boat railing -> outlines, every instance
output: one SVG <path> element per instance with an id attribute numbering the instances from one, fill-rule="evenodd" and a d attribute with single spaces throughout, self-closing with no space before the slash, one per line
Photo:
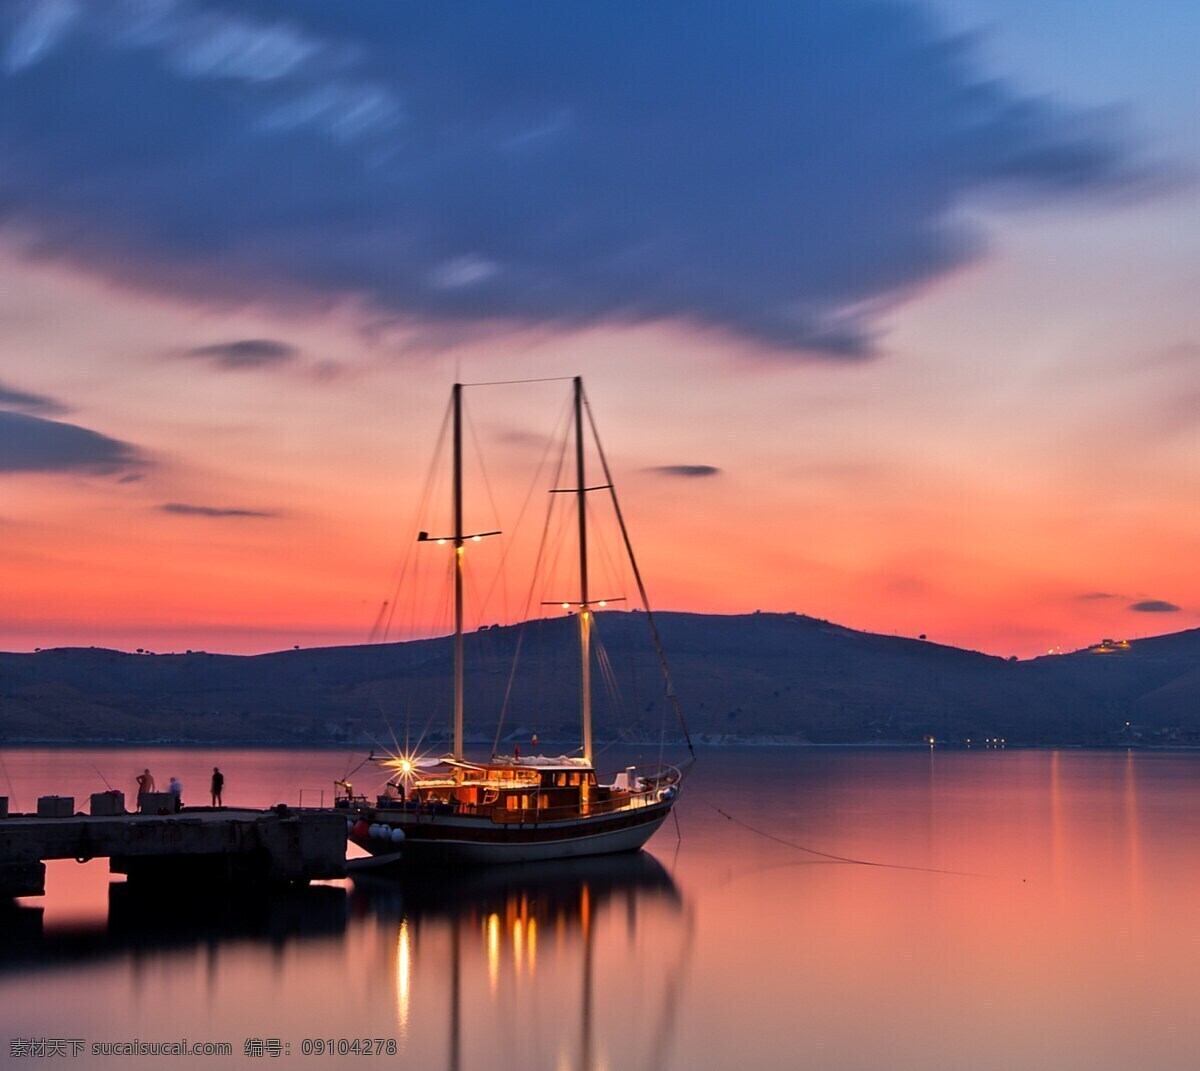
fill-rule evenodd
<path id="1" fill-rule="evenodd" d="M 661 804 L 673 797 L 673 789 L 682 779 L 682 772 L 677 768 L 666 763 L 655 767 L 645 768 L 638 776 L 639 788 L 631 792 L 621 791 L 619 795 L 604 799 L 590 799 L 581 803 L 555 807 L 491 808 L 492 822 L 499 824 L 537 824 L 571 820 L 583 817 L 594 817 L 641 809 Z M 672 790 L 672 796 L 664 795 L 668 790 Z"/>
<path id="2" fill-rule="evenodd" d="M 596 795 L 584 801 L 556 806 L 533 806 L 508 808 L 497 802 L 473 804 L 449 798 L 411 796 L 407 798 L 392 799 L 378 798 L 372 810 L 393 810 L 432 817 L 442 815 L 489 818 L 495 824 L 537 824 L 558 822 L 638 810 L 664 803 L 673 797 L 675 788 L 682 779 L 682 772 L 676 767 L 666 763 L 650 767 L 642 767 L 636 782 L 639 787 L 631 792 L 598 785 Z M 365 797 L 355 797 L 353 801 L 337 801 L 338 806 L 358 805 L 364 810 L 369 809 Z M 528 796 L 538 799 L 538 786 L 531 786 Z M 614 795 L 599 799 L 599 792 L 616 791 Z"/>

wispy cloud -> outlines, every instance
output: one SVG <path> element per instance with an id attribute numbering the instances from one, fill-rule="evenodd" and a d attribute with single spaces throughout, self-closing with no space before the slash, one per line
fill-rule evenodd
<path id="1" fill-rule="evenodd" d="M 179 515 L 212 518 L 268 518 L 278 516 L 273 512 L 235 508 L 215 507 L 174 502 L 170 502 L 161 505 L 159 509 L 164 512 Z"/>
<path id="2" fill-rule="evenodd" d="M 47 416 L 63 414 L 68 411 L 66 406 L 50 397 L 18 390 L 0 383 L 0 408 L 19 411 L 30 414 Z"/>
<path id="3" fill-rule="evenodd" d="M 245 339 L 196 347 L 181 351 L 184 357 L 209 359 L 224 369 L 241 371 L 285 364 L 294 360 L 298 353 L 296 348 L 287 343 L 271 339 Z"/>
<path id="4" fill-rule="evenodd" d="M 105 49 L 136 61 L 145 56 L 178 79 L 240 85 L 256 101 L 256 117 L 264 127 L 285 130 L 308 126 L 341 140 L 388 129 L 401 119 L 401 104 L 387 85 L 371 78 L 364 68 L 362 48 L 311 34 L 294 21 L 257 16 L 254 0 L 220 6 L 193 0 L 14 0 L 7 13 L 10 31 L 1 55 L 3 69 L 13 76 L 74 49 Z"/>
<path id="5" fill-rule="evenodd" d="M 296 291 L 355 296 L 383 314 L 440 323 L 571 326 L 673 319 L 731 332 L 784 351 L 854 358 L 872 353 L 880 310 L 980 253 L 984 236 L 964 229 L 962 206 L 1002 188 L 1036 201 L 1136 188 L 1149 172 L 1112 114 L 1082 110 L 1013 88 L 981 65 L 968 40 L 946 37 L 917 5 L 899 0 L 853 0 L 824 4 L 761 0 L 752 11 L 734 0 L 549 4 L 459 0 L 267 6 L 252 0 L 13 0 L 0 16 L 0 135 L 6 148 L 0 191 L 6 214 L 36 236 L 36 252 L 71 259 L 141 286 L 240 300 Z"/>
<path id="6" fill-rule="evenodd" d="M 1086 592 L 1075 597 L 1082 601 L 1105 600 L 1120 598 L 1119 594 L 1104 592 Z"/>
<path id="7" fill-rule="evenodd" d="M 718 475 L 721 470 L 715 466 L 703 464 L 678 464 L 671 465 L 648 467 L 642 471 L 671 477 L 694 478 L 712 477 Z"/>
<path id="8" fill-rule="evenodd" d="M 0 473 L 32 472 L 51 473 L 75 472 L 99 475 L 108 475 L 147 464 L 146 459 L 136 447 L 77 425 L 44 419 L 30 414 L 0 411 Z"/>
<path id="9" fill-rule="evenodd" d="M 1171 602 L 1160 600 L 1144 600 L 1130 605 L 1129 609 L 1135 611 L 1145 613 L 1168 613 L 1179 612 L 1181 608 Z"/>

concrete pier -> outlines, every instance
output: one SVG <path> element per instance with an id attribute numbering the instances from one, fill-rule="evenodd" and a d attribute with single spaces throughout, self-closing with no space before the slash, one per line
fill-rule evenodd
<path id="1" fill-rule="evenodd" d="M 322 811 L 302 811 L 283 808 L 269 811 L 199 809 L 167 815 L 72 816 L 58 819 L 16 814 L 0 820 L 0 898 L 45 894 L 45 860 L 110 858 L 110 872 L 126 874 L 132 882 L 178 887 L 179 883 L 260 882 L 303 883 L 346 876 L 346 823 L 344 815 Z"/>

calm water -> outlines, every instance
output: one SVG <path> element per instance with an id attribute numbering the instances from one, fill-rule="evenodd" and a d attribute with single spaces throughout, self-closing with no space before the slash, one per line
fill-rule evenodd
<path id="1" fill-rule="evenodd" d="M 33 1066 L 185 1068 L 288 1066 L 576 1069 L 756 1068 L 1104 1071 L 1193 1069 L 1200 1049 L 1200 906 L 1200 756 L 1174 754 L 754 750 L 704 751 L 679 808 L 679 830 L 665 826 L 642 856 L 485 874 L 455 886 L 347 881 L 269 902 L 241 894 L 231 903 L 188 904 L 167 890 L 148 900 L 108 878 L 103 862 L 50 864 L 47 897 L 0 915 L 0 1046 L 7 1061 L 12 1037 L 84 1039 L 85 1055 L 28 1060 Z M 104 787 L 95 769 L 132 796 L 132 775 L 148 762 L 161 784 L 176 773 L 197 803 L 214 760 L 227 774 L 226 803 L 266 805 L 325 790 L 358 759 L 328 752 L 8 751 L 0 768 L 0 790 L 28 809 L 40 792 L 87 794 Z M 132 1040 L 229 1041 L 234 1056 L 93 1057 L 92 1043 Z M 304 1055 L 306 1039 L 394 1038 L 394 1057 Z M 245 1056 L 246 1039 L 261 1039 L 290 1055 Z M 795 845 L 880 865 L 859 865 L 805 853 Z M 373 775 L 362 769 L 353 780 L 368 789 Z"/>

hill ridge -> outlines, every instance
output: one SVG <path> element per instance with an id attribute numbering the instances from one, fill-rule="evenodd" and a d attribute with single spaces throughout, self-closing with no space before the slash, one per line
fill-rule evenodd
<path id="1" fill-rule="evenodd" d="M 671 664 L 677 693 L 693 733 L 703 739 L 902 744 L 934 739 L 955 744 L 1001 737 L 1011 744 L 1200 743 L 1200 628 L 1021 662 L 913 638 L 865 632 L 799 613 L 705 614 L 667 611 L 655 615 Z M 286 650 L 246 656 L 203 652 L 137 654 L 92 647 L 55 648 L 28 654 L 0 652 L 0 732 L 7 743 L 191 742 L 320 745 L 386 738 L 399 727 L 443 740 L 448 719 L 451 640 L 442 637 L 412 641 Z M 520 729 L 568 741 L 576 735 L 575 626 L 568 617 L 483 628 L 467 635 L 469 733 L 482 740 L 492 739 L 499 710 L 507 709 L 501 735 Z M 615 672 L 625 680 L 618 698 L 596 684 L 597 736 L 657 739 L 663 731 L 678 735 L 656 658 L 644 638 L 645 614 L 610 610 L 596 615 L 596 633 Z M 520 636 L 523 666 L 504 705 L 512 656 Z"/>

